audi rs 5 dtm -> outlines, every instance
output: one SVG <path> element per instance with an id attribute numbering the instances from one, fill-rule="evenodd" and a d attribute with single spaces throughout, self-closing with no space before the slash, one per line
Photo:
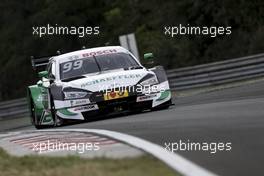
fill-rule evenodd
<path id="1" fill-rule="evenodd" d="M 38 72 L 40 80 L 34 85 L 28 87 L 27 91 L 32 123 L 37 128 L 41 128 L 49 126 L 59 126 L 68 121 L 88 120 L 95 117 L 97 118 L 108 115 L 120 113 L 138 111 L 168 108 L 171 104 L 171 93 L 167 77 L 163 67 L 158 66 L 148 69 L 143 66 L 134 55 L 127 50 L 119 46 L 113 46 L 111 47 L 101 47 L 89 49 L 85 49 L 55 56 L 36 58 L 31 58 L 33 68 L 38 69 L 45 67 L 44 71 Z M 144 55 L 145 60 L 153 57 L 152 53 L 148 53 Z"/>

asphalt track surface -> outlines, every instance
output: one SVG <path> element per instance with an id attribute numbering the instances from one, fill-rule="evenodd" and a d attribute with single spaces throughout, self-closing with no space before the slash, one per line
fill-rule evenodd
<path id="1" fill-rule="evenodd" d="M 225 176 L 233 176 L 264 175 L 264 140 L 262 135 L 264 134 L 264 82 L 238 87 L 220 90 L 218 91 L 174 99 L 175 105 L 167 110 L 148 112 L 140 114 L 119 117 L 66 126 L 61 128 L 73 128 L 106 129 L 121 132 L 139 137 L 158 144 L 165 147 L 164 143 L 184 141 L 201 142 L 232 142 L 232 151 L 219 151 L 214 154 L 208 152 L 196 151 L 180 151 L 179 154 L 217 174 Z M 35 129 L 32 127 L 24 127 L 16 130 Z"/>

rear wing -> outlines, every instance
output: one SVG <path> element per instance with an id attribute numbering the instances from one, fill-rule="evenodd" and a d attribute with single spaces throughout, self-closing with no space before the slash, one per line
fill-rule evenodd
<path id="1" fill-rule="evenodd" d="M 33 56 L 29 57 L 31 58 L 31 64 L 33 69 L 36 70 L 38 68 L 42 67 L 42 68 L 47 66 L 49 62 L 49 59 L 54 56 L 45 56 L 36 58 Z"/>
<path id="2" fill-rule="evenodd" d="M 38 71 L 43 71 L 45 70 L 47 65 L 48 65 L 50 59 L 53 57 L 63 54 L 59 49 L 57 52 L 57 55 L 42 56 L 40 57 L 31 56 L 31 61 L 32 67 L 34 70 L 40 72 Z M 83 45 L 82 49 L 86 49 L 85 45 L 84 47 Z"/>

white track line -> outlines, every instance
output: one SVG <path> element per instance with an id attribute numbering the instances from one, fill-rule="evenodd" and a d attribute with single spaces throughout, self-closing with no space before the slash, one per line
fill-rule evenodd
<path id="1" fill-rule="evenodd" d="M 63 132 L 67 131 L 76 132 L 81 132 L 94 133 L 106 136 L 121 141 L 137 148 L 141 149 L 146 152 L 151 154 L 162 161 L 170 167 L 179 173 L 186 176 L 215 176 L 217 175 L 207 170 L 188 160 L 178 154 L 166 151 L 165 149 L 158 145 L 136 137 L 129 135 L 117 132 L 107 130 L 93 129 L 55 129 L 53 130 L 48 130 L 28 131 L 31 132 L 41 132 L 39 131 L 48 132 Z"/>

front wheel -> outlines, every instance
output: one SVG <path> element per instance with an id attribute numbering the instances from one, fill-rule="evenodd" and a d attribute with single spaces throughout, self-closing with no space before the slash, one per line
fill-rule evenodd
<path id="1" fill-rule="evenodd" d="M 51 112 L 54 124 L 53 126 L 56 127 L 62 126 L 64 122 L 64 120 L 57 115 L 53 100 L 53 99 L 52 95 L 50 98 Z"/>
<path id="2" fill-rule="evenodd" d="M 53 112 L 54 120 L 54 127 L 58 127 L 63 125 L 64 124 L 64 120 L 57 115 L 56 114 L 53 110 L 54 114 Z"/>
<path id="3" fill-rule="evenodd" d="M 38 122 L 37 116 L 36 109 L 35 105 L 31 97 L 30 102 L 30 109 L 31 121 L 32 125 L 34 125 L 36 129 L 41 129 L 45 128 L 43 125 L 39 125 Z"/>

